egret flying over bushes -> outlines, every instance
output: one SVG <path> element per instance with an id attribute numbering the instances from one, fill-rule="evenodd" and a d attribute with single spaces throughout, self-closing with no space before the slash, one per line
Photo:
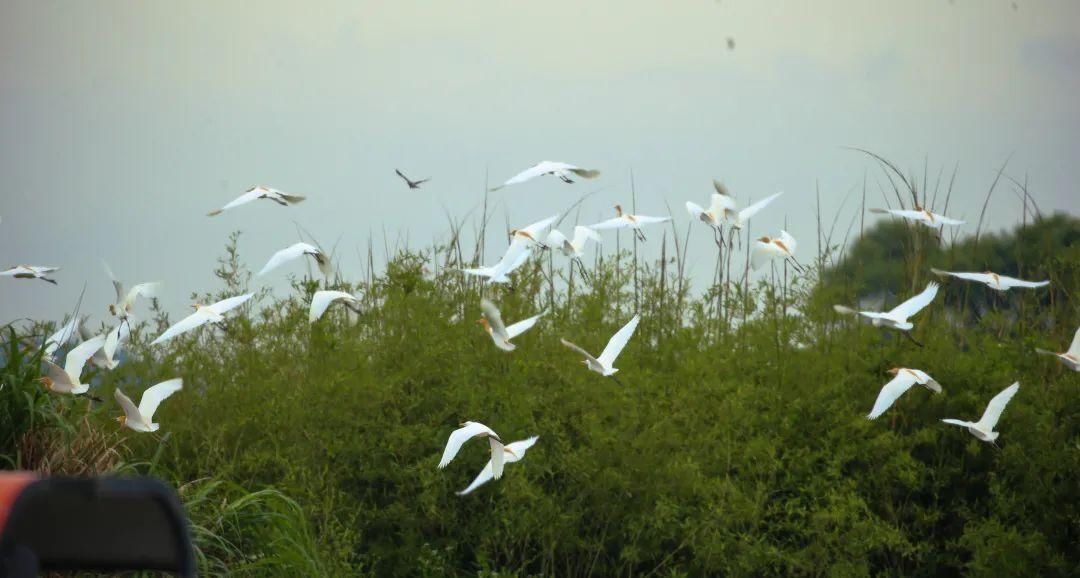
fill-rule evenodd
<path id="1" fill-rule="evenodd" d="M 1051 355 L 1058 357 L 1060 362 L 1075 371 L 1080 371 L 1080 328 L 1078 328 L 1068 350 L 1064 352 L 1058 353 L 1038 348 L 1034 349 L 1038 354 Z"/>
<path id="2" fill-rule="evenodd" d="M 115 303 L 108 306 L 110 314 L 120 319 L 120 325 L 129 324 L 129 317 L 136 301 L 139 297 L 150 299 L 155 298 L 163 283 L 158 282 L 148 282 L 135 285 L 129 291 L 125 292 L 123 283 L 117 279 L 107 264 L 103 261 L 104 267 L 114 287 L 116 294 Z"/>
<path id="3" fill-rule="evenodd" d="M 437 468 L 445 468 L 455 457 L 466 442 L 472 438 L 484 437 L 488 438 L 491 454 L 491 474 L 494 479 L 499 479 L 503 471 L 505 448 L 498 434 L 482 423 L 468 421 L 461 424 L 460 428 L 451 433 L 439 464 Z"/>
<path id="4" fill-rule="evenodd" d="M 874 326 L 883 326 L 905 332 L 913 328 L 913 324 L 907 320 L 915 315 L 932 302 L 936 296 L 939 288 L 937 283 L 931 281 L 921 293 L 910 298 L 888 312 L 858 311 L 842 305 L 833 305 L 836 311 L 843 314 L 860 315 L 871 319 Z M 921 345 L 908 335 L 909 339 L 921 346 Z"/>
<path id="5" fill-rule="evenodd" d="M 506 444 L 503 458 L 504 464 L 514 463 L 524 458 L 526 451 L 536 443 L 538 436 L 533 436 L 527 439 Z M 472 482 L 463 490 L 456 493 L 460 496 L 466 495 L 490 481 L 493 477 L 493 467 L 492 460 L 489 460 L 482 470 Z"/>
<path id="6" fill-rule="evenodd" d="M 46 276 L 48 274 L 59 270 L 59 267 L 21 265 L 17 265 L 0 272 L 0 276 L 6 276 L 18 279 L 39 279 L 55 285 L 58 283 L 55 280 Z"/>
<path id="7" fill-rule="evenodd" d="M 307 243 L 299 242 L 275 253 L 257 274 L 257 276 L 262 276 L 274 270 L 287 262 L 300 258 L 306 255 L 312 257 L 322 273 L 329 278 L 333 275 L 333 269 L 329 257 L 317 248 Z"/>
<path id="8" fill-rule="evenodd" d="M 718 181 L 714 180 L 714 186 L 717 191 L 711 195 L 709 208 L 705 209 L 690 200 L 685 203 L 687 210 L 691 217 L 698 219 L 715 230 L 719 230 L 726 220 L 733 219 L 735 214 L 736 204 L 734 198 L 728 194 L 723 184 Z"/>
<path id="9" fill-rule="evenodd" d="M 43 360 L 46 366 L 46 375 L 38 380 L 47 390 L 57 393 L 84 394 L 88 389 L 88 385 L 80 382 L 80 377 L 87 361 L 105 344 L 106 335 L 99 335 L 86 341 L 71 349 L 67 354 L 64 367 L 60 367 L 48 359 Z"/>
<path id="10" fill-rule="evenodd" d="M 462 272 L 471 275 L 486 277 L 489 283 L 509 283 L 508 275 L 523 264 L 530 254 L 533 246 L 547 247 L 540 240 L 542 231 L 558 219 L 558 214 L 521 228 L 509 231 L 511 239 L 510 245 L 496 266 L 464 269 L 460 269 Z"/>
<path id="11" fill-rule="evenodd" d="M 917 205 L 914 210 L 898 209 L 889 209 L 871 208 L 868 212 L 879 214 L 889 214 L 933 228 L 942 225 L 960 225 L 965 223 L 965 221 L 953 219 L 930 211 Z"/>
<path id="12" fill-rule="evenodd" d="M 934 393 L 941 393 L 942 389 L 940 384 L 923 371 L 917 369 L 899 368 L 893 368 L 888 371 L 895 377 L 883 386 L 871 411 L 867 417 L 872 420 L 883 414 L 897 399 L 911 388 L 916 383 L 924 386 Z"/>
<path id="13" fill-rule="evenodd" d="M 533 327 L 539 318 L 543 316 L 545 312 L 536 315 L 508 326 L 505 326 L 498 308 L 490 301 L 486 299 L 481 299 L 480 305 L 483 315 L 478 321 L 490 336 L 497 347 L 505 351 L 512 351 L 517 347 L 510 340 Z"/>
<path id="14" fill-rule="evenodd" d="M 241 305 L 251 298 L 254 294 L 250 293 L 228 298 L 208 306 L 197 304 L 193 305 L 195 312 L 170 327 L 149 345 L 156 345 L 184 333 L 195 329 L 207 323 L 217 323 L 223 321 L 225 313 Z"/>
<path id="15" fill-rule="evenodd" d="M 997 291 L 1004 292 L 1014 287 L 1023 288 L 1037 288 L 1045 286 L 1049 284 L 1049 280 L 1037 282 L 1022 280 L 990 272 L 979 273 L 969 272 L 955 272 L 940 270 L 932 267 L 931 272 L 943 277 L 950 276 L 965 280 L 980 282 Z"/>
<path id="16" fill-rule="evenodd" d="M 619 371 L 613 364 L 632 336 L 640 320 L 640 315 L 636 315 L 612 336 L 603 351 L 598 357 L 594 357 L 579 346 L 565 339 L 561 339 L 561 343 L 584 357 L 583 363 L 591 370 L 604 376 L 611 377 Z"/>
<path id="17" fill-rule="evenodd" d="M 802 266 L 797 261 L 794 256 L 797 246 L 796 240 L 788 232 L 781 230 L 779 237 L 772 237 L 764 236 L 757 239 L 751 253 L 751 267 L 757 271 L 761 266 L 775 258 L 790 259 L 796 268 L 803 272 Z"/>
<path id="18" fill-rule="evenodd" d="M 351 294 L 343 291 L 329 290 L 320 290 L 313 294 L 309 310 L 309 323 L 314 323 L 319 319 L 333 302 L 340 300 L 356 313 L 360 313 L 359 303 L 358 299 Z"/>
<path id="19" fill-rule="evenodd" d="M 583 276 L 588 277 L 583 260 L 585 246 L 590 239 L 601 245 L 603 241 L 596 231 L 586 226 L 575 226 L 574 231 L 574 236 L 572 240 L 568 239 L 562 232 L 556 229 L 551 230 L 546 240 L 546 244 L 553 249 L 558 249 L 564 256 L 568 257 L 580 267 Z"/>
<path id="20" fill-rule="evenodd" d="M 729 195 L 723 184 L 714 180 L 714 187 L 718 194 L 728 199 L 721 202 L 727 207 L 720 215 L 723 221 L 729 224 L 735 229 L 740 229 L 755 215 L 783 194 L 782 192 L 775 193 L 741 210 L 736 210 L 736 204 L 734 198 Z"/>
<path id="21" fill-rule="evenodd" d="M 522 183 L 544 175 L 553 175 L 566 183 L 574 183 L 572 176 L 588 179 L 592 179 L 600 176 L 600 171 L 581 168 L 567 163 L 548 161 L 543 161 L 512 177 L 499 186 L 489 189 L 491 191 L 495 191 L 507 186 Z"/>
<path id="22" fill-rule="evenodd" d="M 275 189 L 259 185 L 248 190 L 243 194 L 219 209 L 210 212 L 207 216 L 216 216 L 226 211 L 249 203 L 261 199 L 266 199 L 274 202 L 282 206 L 287 206 L 304 201 L 307 197 L 288 194 Z"/>
<path id="23" fill-rule="evenodd" d="M 124 411 L 124 415 L 116 418 L 119 423 L 137 432 L 149 433 L 157 431 L 161 425 L 153 422 L 153 416 L 161 402 L 176 392 L 182 390 L 182 379 L 176 378 L 151 386 L 144 391 L 138 407 L 118 388 L 114 390 L 114 398 Z"/>
<path id="24" fill-rule="evenodd" d="M 125 322 L 121 322 L 106 334 L 104 345 L 91 357 L 90 361 L 97 367 L 107 370 L 115 369 L 118 365 L 115 356 L 120 344 L 130 336 L 130 323 Z"/>
<path id="25" fill-rule="evenodd" d="M 671 217 L 658 217 L 639 215 L 635 215 L 624 213 L 621 205 L 615 205 L 617 217 L 591 225 L 588 227 L 595 230 L 603 230 L 628 228 L 632 229 L 639 240 L 645 241 L 646 237 L 641 230 L 641 226 L 652 224 L 663 223 L 671 220 Z"/>
<path id="26" fill-rule="evenodd" d="M 999 393 L 990 401 L 978 423 L 954 419 L 943 419 L 942 422 L 967 428 L 969 432 L 981 441 L 992 443 L 998 438 L 999 432 L 993 431 L 1002 413 L 1006 406 L 1019 389 L 1019 382 L 1016 382 Z"/>

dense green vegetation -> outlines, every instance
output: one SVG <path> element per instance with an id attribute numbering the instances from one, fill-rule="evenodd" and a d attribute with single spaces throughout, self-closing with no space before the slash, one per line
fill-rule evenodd
<path id="1" fill-rule="evenodd" d="M 1074 296 L 1080 287 L 1080 222 L 1057 215 L 1002 235 L 940 243 L 932 231 L 888 222 L 867 232 L 836 265 L 823 254 L 814 274 L 799 278 L 779 265 L 774 282 L 741 283 L 740 272 L 697 296 L 679 273 L 681 256 L 650 264 L 630 251 L 605 255 L 588 282 L 573 278 L 561 257 L 537 259 L 515 274 L 514 288 L 487 289 L 441 266 L 461 255 L 459 246 L 396 256 L 381 276 L 338 286 L 363 296 L 364 314 L 333 308 L 319 323 L 308 325 L 306 307 L 317 281 L 297 280 L 289 297 L 265 293 L 217 329 L 204 329 L 151 350 L 145 344 L 169 322 L 165 314 L 135 330 L 126 363 L 99 378 L 96 392 L 106 399 L 118 383 L 130 394 L 160 380 L 182 375 L 186 386 L 159 409 L 164 436 L 116 433 L 116 406 L 45 395 L 36 383 L 41 329 L 7 337 L 0 403 L 5 467 L 28 467 L 28 448 L 76 446 L 36 440 L 95 436 L 84 452 L 111 456 L 91 471 L 146 471 L 175 482 L 191 515 L 205 575 L 592 575 L 1069 576 L 1080 566 L 1080 376 L 1032 349 L 1066 347 L 1080 321 Z M 929 267 L 999 271 L 1052 280 L 1051 288 L 994 296 L 984 287 L 945 281 L 942 298 L 916 318 L 915 336 L 925 347 L 834 313 L 831 306 L 885 288 L 903 298 L 930 278 Z M 481 448 L 468 445 L 447 470 L 435 469 L 447 434 L 464 420 L 482 420 L 509 441 L 540 435 L 538 444 L 500 480 L 464 497 L 457 496 L 488 459 Z M 643 322 L 618 363 L 620 384 L 585 370 L 559 336 L 596 350 L 636 311 Z M 510 322 L 549 309 L 538 327 L 519 337 L 515 353 L 499 352 L 475 323 L 481 293 L 493 296 Z M 892 366 L 923 368 L 945 387 L 940 396 L 915 387 L 876 422 L 864 418 Z M 993 395 L 1017 379 L 1022 387 L 999 423 L 999 450 L 939 421 L 944 417 L 977 418 Z M 209 299 L 237 294 L 250 283 L 235 237 L 217 272 L 224 286 Z"/>

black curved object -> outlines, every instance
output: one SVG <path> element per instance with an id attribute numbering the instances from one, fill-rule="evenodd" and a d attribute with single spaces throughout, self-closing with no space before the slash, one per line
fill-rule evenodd
<path id="1" fill-rule="evenodd" d="M 45 478 L 26 484 L 11 505 L 0 533 L 0 578 L 18 578 L 36 576 L 41 572 L 74 570 L 107 571 L 159 570 L 186 577 L 196 575 L 194 556 L 186 518 L 172 488 L 153 478 L 96 478 L 87 479 Z"/>

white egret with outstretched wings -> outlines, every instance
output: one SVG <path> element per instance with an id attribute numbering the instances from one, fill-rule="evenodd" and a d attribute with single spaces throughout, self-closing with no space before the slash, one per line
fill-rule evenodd
<path id="1" fill-rule="evenodd" d="M 149 345 L 156 345 L 184 333 L 195 329 L 207 323 L 218 323 L 224 320 L 225 313 L 241 305 L 251 298 L 254 294 L 250 293 L 228 298 L 208 306 L 197 304 L 193 305 L 195 312 L 170 327 Z"/>
<path id="2" fill-rule="evenodd" d="M 499 479 L 502 475 L 504 460 L 504 446 L 498 434 L 484 424 L 477 422 L 467 421 L 462 423 L 460 428 L 453 431 L 450 435 L 437 468 L 445 468 L 456 456 L 464 444 L 471 439 L 485 436 L 488 440 L 491 453 L 492 475 L 494 479 Z"/>
<path id="3" fill-rule="evenodd" d="M 967 428 L 969 432 L 981 441 L 992 443 L 998 438 L 999 432 L 993 431 L 1002 413 L 1006 406 L 1019 389 L 1019 382 L 1016 382 L 999 393 L 990 401 L 979 421 L 972 422 L 955 419 L 943 419 L 942 422 Z"/>
<path id="4" fill-rule="evenodd" d="M 531 328 L 546 312 L 542 312 L 534 316 L 507 326 L 503 322 L 499 309 L 490 301 L 482 298 L 480 304 L 483 315 L 478 321 L 490 336 L 497 347 L 505 351 L 512 351 L 517 347 L 510 340 Z"/>
<path id="5" fill-rule="evenodd" d="M 505 445 L 503 459 L 505 465 L 519 461 L 524 458 L 526 451 L 536 443 L 538 436 L 533 436 L 526 439 L 510 443 Z M 466 495 L 470 493 L 493 479 L 493 467 L 492 460 L 489 460 L 476 477 L 464 490 L 457 492 L 459 496 Z"/>
<path id="6" fill-rule="evenodd" d="M 118 388 L 114 390 L 114 398 L 123 410 L 125 415 L 116 418 L 119 423 L 137 432 L 147 433 L 158 431 L 160 424 L 153 422 L 153 417 L 162 401 L 182 389 L 182 379 L 177 378 L 156 384 L 146 389 L 143 393 L 138 406 Z"/>
<path id="7" fill-rule="evenodd" d="M 543 161 L 510 178 L 502 184 L 488 190 L 495 191 L 507 186 L 526 182 L 535 178 L 546 175 L 553 175 L 566 183 L 574 183 L 573 177 L 592 179 L 600 176 L 600 171 L 583 168 L 563 162 Z"/>
<path id="8" fill-rule="evenodd" d="M 252 202 L 260 199 L 264 199 L 272 201 L 281 206 L 287 206 L 304 201 L 307 197 L 289 194 L 272 188 L 259 185 L 249 189 L 244 193 L 219 209 L 209 212 L 207 216 L 215 216 L 229 210 Z"/>
<path id="9" fill-rule="evenodd" d="M 565 339 L 560 339 L 563 345 L 578 353 L 584 357 L 583 363 L 591 370 L 605 376 L 612 376 L 619 371 L 613 364 L 632 336 L 640 321 L 640 315 L 636 315 L 611 337 L 603 351 L 597 358 L 593 356 L 579 346 Z"/>
<path id="10" fill-rule="evenodd" d="M 1080 328 L 1078 328 L 1074 335 L 1073 339 L 1069 348 L 1063 352 L 1055 352 L 1039 348 L 1036 348 L 1035 351 L 1040 354 L 1056 356 L 1060 362 L 1075 371 L 1080 371 Z"/>
<path id="11" fill-rule="evenodd" d="M 914 384 L 921 384 L 934 393 L 941 393 L 942 389 L 940 384 L 923 371 L 917 369 L 901 368 L 893 368 L 888 371 L 895 377 L 882 387 L 871 411 L 867 417 L 872 420 L 880 416 L 902 395 L 910 389 Z"/>
<path id="12" fill-rule="evenodd" d="M 1023 280 L 997 274 L 989 271 L 981 273 L 969 272 L 954 272 L 941 270 L 931 267 L 931 271 L 937 275 L 944 277 L 949 276 L 965 280 L 979 282 L 984 284 L 993 289 L 1003 292 L 1015 287 L 1020 288 L 1037 288 L 1045 286 L 1049 284 L 1049 280 L 1036 282 Z"/>

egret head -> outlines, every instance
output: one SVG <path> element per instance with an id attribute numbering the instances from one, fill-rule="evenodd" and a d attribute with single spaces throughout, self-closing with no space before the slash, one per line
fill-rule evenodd
<path id="1" fill-rule="evenodd" d="M 486 317 L 482 316 L 475 322 L 482 326 L 489 334 L 492 330 L 489 322 Z"/>
<path id="2" fill-rule="evenodd" d="M 115 304 L 110 304 L 108 307 L 110 314 L 114 316 L 118 315 L 117 310 L 117 308 Z"/>
<path id="3" fill-rule="evenodd" d="M 895 367 L 888 370 L 886 371 L 889 373 L 893 375 L 897 375 L 900 370 L 900 368 Z"/>
<path id="4" fill-rule="evenodd" d="M 768 236 L 765 236 L 758 238 L 757 241 L 763 243 L 767 244 L 771 242 L 771 240 Z"/>
<path id="5" fill-rule="evenodd" d="M 618 217 L 624 216 L 623 215 L 623 211 L 621 205 L 617 204 L 614 207 L 616 211 Z"/>
<path id="6" fill-rule="evenodd" d="M 52 392 L 54 383 L 52 379 L 48 377 L 40 377 L 37 381 L 42 384 L 45 389 Z"/>
<path id="7" fill-rule="evenodd" d="M 122 427 L 126 425 L 127 418 L 126 415 L 122 415 L 115 418 L 115 419 L 119 424 Z"/>
<path id="8" fill-rule="evenodd" d="M 204 306 L 198 303 L 193 303 L 191 306 L 192 309 L 196 311 L 197 311 Z"/>

